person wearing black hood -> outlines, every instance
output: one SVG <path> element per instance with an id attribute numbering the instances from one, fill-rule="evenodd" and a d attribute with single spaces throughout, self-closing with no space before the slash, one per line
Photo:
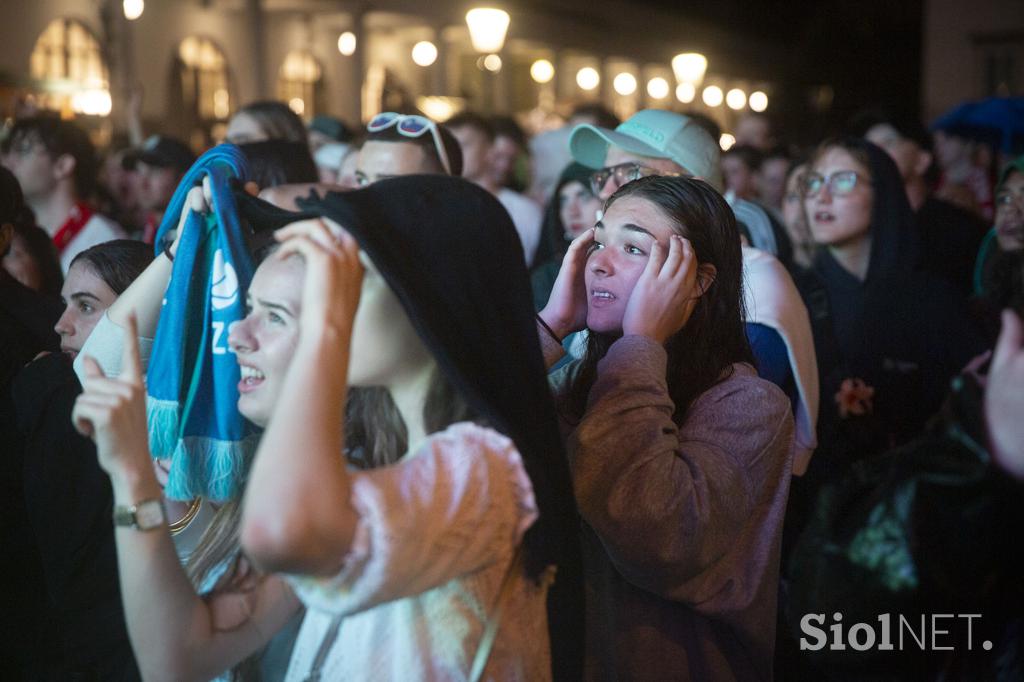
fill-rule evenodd
<path id="1" fill-rule="evenodd" d="M 819 470 L 905 442 L 921 432 L 927 420 L 937 411 L 951 379 L 970 359 L 987 348 L 982 335 L 973 327 L 962 296 L 949 283 L 914 269 L 918 246 L 913 228 L 914 218 L 897 167 L 883 150 L 862 138 L 844 137 L 824 142 L 813 156 L 803 180 L 803 197 L 812 235 L 821 248 L 814 261 L 812 282 L 802 282 L 804 297 L 816 321 L 815 336 L 822 395 L 819 431 L 823 452 L 813 459 L 810 468 Z"/>
<path id="2" fill-rule="evenodd" d="M 565 254 L 571 241 L 595 224 L 603 201 L 593 193 L 589 182 L 594 170 L 575 162 L 565 166 L 545 211 L 540 240 L 531 271 L 531 284 L 533 291 L 535 309 L 540 310 L 546 305 Z"/>

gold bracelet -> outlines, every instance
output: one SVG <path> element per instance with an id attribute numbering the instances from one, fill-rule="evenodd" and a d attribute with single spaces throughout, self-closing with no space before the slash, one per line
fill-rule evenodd
<path id="1" fill-rule="evenodd" d="M 172 536 L 182 532 L 188 526 L 198 513 L 201 506 L 201 497 L 195 497 L 189 508 L 182 518 L 168 525 L 169 531 Z"/>

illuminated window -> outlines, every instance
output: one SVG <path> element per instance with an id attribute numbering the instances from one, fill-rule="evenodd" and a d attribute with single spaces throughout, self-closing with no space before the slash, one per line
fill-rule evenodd
<path id="1" fill-rule="evenodd" d="M 30 58 L 30 73 L 38 88 L 37 102 L 41 107 L 60 111 L 65 116 L 73 113 L 104 116 L 110 113 L 111 103 L 109 88 L 109 74 L 103 59 L 99 43 L 89 30 L 80 22 L 69 19 L 56 19 L 47 26 L 37 39 Z"/>
<path id="2" fill-rule="evenodd" d="M 223 128 L 224 121 L 230 117 L 233 108 L 230 90 L 230 77 L 225 55 L 210 39 L 191 36 L 184 39 L 179 46 L 176 57 L 176 72 L 180 88 L 183 122 L 189 133 L 189 141 L 197 148 L 204 148 L 218 136 L 213 132 Z"/>
<path id="3" fill-rule="evenodd" d="M 295 113 L 307 119 L 315 115 L 320 107 L 322 72 L 320 65 L 313 55 L 305 51 L 298 50 L 288 53 L 279 71 L 277 86 L 277 96 L 279 100 L 286 102 Z"/>

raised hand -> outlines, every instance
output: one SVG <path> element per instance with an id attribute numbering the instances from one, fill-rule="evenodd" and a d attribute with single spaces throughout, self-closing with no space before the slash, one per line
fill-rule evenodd
<path id="1" fill-rule="evenodd" d="M 328 218 L 291 223 L 275 233 L 275 238 L 283 244 L 274 257 L 281 259 L 299 253 L 303 258 L 306 266 L 300 317 L 300 338 L 329 331 L 349 336 L 361 293 L 364 267 L 360 260 L 358 242 L 343 228 Z"/>
<path id="2" fill-rule="evenodd" d="M 1002 328 L 993 356 L 985 388 L 984 410 L 993 457 L 1005 469 L 1017 478 L 1024 478 L 1024 322 L 1014 312 L 1007 310 L 1002 315 Z"/>
<path id="3" fill-rule="evenodd" d="M 586 264 L 591 247 L 594 242 L 594 228 L 585 231 L 571 242 L 565 255 L 558 275 L 554 283 L 548 302 L 539 315 L 562 340 L 570 333 L 581 330 L 586 326 L 587 312 L 587 295 L 584 277 Z"/>
<path id="4" fill-rule="evenodd" d="M 631 294 L 623 316 L 623 335 L 645 335 L 662 344 L 685 325 L 695 307 L 698 296 L 697 287 L 698 264 L 692 246 L 688 240 L 678 235 L 672 235 L 667 248 L 658 242 L 654 243 L 648 261 Z"/>
<path id="5" fill-rule="evenodd" d="M 106 377 L 97 362 L 91 357 L 84 357 L 85 379 L 82 392 L 78 397 L 72 412 L 73 426 L 82 434 L 93 439 L 96 444 L 100 466 L 115 479 L 153 468 L 149 458 L 144 386 L 137 337 L 136 319 L 132 315 L 128 321 L 122 361 L 122 374 L 116 378 Z"/>

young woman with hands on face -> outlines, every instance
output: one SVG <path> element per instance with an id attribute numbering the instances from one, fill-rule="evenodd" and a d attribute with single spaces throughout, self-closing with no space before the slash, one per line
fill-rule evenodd
<path id="1" fill-rule="evenodd" d="M 572 242 L 547 306 L 539 313 L 538 331 L 549 368 L 562 354 L 560 340 L 569 332 L 589 329 L 585 355 L 551 376 L 567 445 L 574 488 L 583 521 L 584 563 L 587 587 L 587 678 L 660 679 L 746 679 L 771 677 L 781 534 L 790 478 L 793 423 L 788 400 L 777 387 L 757 377 L 743 326 L 740 241 L 733 214 L 721 196 L 706 183 L 694 179 L 651 176 L 626 184 L 607 200 L 602 221 Z"/>

